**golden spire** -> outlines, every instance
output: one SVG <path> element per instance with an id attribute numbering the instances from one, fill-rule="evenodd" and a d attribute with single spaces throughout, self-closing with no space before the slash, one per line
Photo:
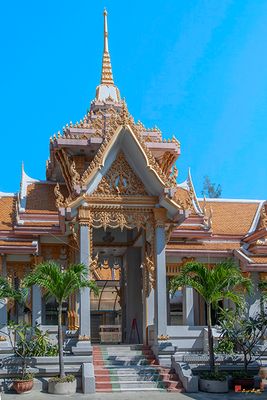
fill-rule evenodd
<path id="1" fill-rule="evenodd" d="M 104 10 L 104 49 L 102 63 L 102 65 L 101 84 L 106 85 L 114 85 L 112 70 L 109 52 L 108 47 L 108 35 L 107 16 L 107 12 L 105 8 Z"/>

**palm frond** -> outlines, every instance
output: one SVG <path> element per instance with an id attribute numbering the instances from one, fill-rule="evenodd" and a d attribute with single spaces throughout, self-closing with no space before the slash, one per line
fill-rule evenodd
<path id="1" fill-rule="evenodd" d="M 198 292 L 203 297 L 206 302 L 214 305 L 215 307 L 218 303 L 225 298 L 231 299 L 235 304 L 242 304 L 242 294 L 244 290 L 250 293 L 252 289 L 252 284 L 250 279 L 243 277 L 243 276 L 238 266 L 231 260 L 226 260 L 218 264 L 210 269 L 204 264 L 196 262 L 192 262 L 188 263 L 181 269 L 180 274 L 173 278 L 170 283 L 170 289 L 173 294 L 179 287 L 190 286 Z"/>
<path id="2" fill-rule="evenodd" d="M 74 264 L 63 270 L 60 265 L 53 261 L 49 261 L 38 265 L 33 272 L 26 276 L 23 282 L 25 287 L 29 287 L 36 285 L 42 287 L 47 294 L 56 298 L 59 303 L 69 298 L 73 294 L 83 288 L 88 287 L 93 290 L 96 295 L 98 292 L 96 285 L 88 279 L 88 268 L 83 264 Z"/>

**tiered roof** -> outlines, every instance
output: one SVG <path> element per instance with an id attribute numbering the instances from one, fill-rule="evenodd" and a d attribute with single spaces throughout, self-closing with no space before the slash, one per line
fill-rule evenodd
<path id="1" fill-rule="evenodd" d="M 96 90 L 96 98 L 91 102 L 90 109 L 79 122 L 66 124 L 63 130 L 50 139 L 50 155 L 46 168 L 46 181 L 41 181 L 29 177 L 22 168 L 21 188 L 18 194 L 0 194 L 0 253 L 34 254 L 38 252 L 38 240 L 42 234 L 47 236 L 64 235 L 67 209 L 75 205 L 78 199 L 87 193 L 89 179 L 94 180 L 94 173 L 104 161 L 110 146 L 110 142 L 117 138 L 120 128 L 130 131 L 133 139 L 138 145 L 148 163 L 146 168 L 157 176 L 162 190 L 160 197 L 178 214 L 182 211 L 184 221 L 173 219 L 172 223 L 177 224 L 170 237 L 167 247 L 167 254 L 182 256 L 224 256 L 236 255 L 244 269 L 255 270 L 265 268 L 267 264 L 267 207 L 264 201 L 225 199 L 197 199 L 190 171 L 185 182 L 177 183 L 178 171 L 175 164 L 180 154 L 180 143 L 175 137 L 167 140 L 163 138 L 162 132 L 156 127 L 148 129 L 139 121 L 135 122 L 129 113 L 125 101 L 121 100 L 120 93 L 114 82 L 108 46 L 107 14 L 105 10 L 104 15 L 104 45 L 101 81 Z"/>

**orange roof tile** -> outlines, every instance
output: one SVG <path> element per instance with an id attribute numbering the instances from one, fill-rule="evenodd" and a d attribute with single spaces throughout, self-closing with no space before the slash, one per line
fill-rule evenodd
<path id="1" fill-rule="evenodd" d="M 225 242 L 221 243 L 205 242 L 198 242 L 194 243 L 169 243 L 167 246 L 167 250 L 189 250 L 232 250 L 240 248 L 240 243 L 238 242 Z"/>
<path id="2" fill-rule="evenodd" d="M 267 256 L 260 256 L 256 257 L 250 257 L 250 258 L 252 261 L 252 263 L 259 264 L 267 264 Z"/>
<path id="3" fill-rule="evenodd" d="M 58 223 L 54 221 L 55 222 L 39 221 L 40 222 L 32 221 L 26 221 L 28 222 L 24 222 L 23 225 L 19 225 L 22 226 L 33 226 L 46 227 L 57 226 L 60 224 Z"/>
<path id="4" fill-rule="evenodd" d="M 16 201 L 15 196 L 11 196 L 7 197 L 1 197 L 0 200 L 0 230 L 5 230 L 9 231 L 13 229 L 14 210 Z"/>
<path id="5" fill-rule="evenodd" d="M 259 203 L 257 202 L 249 202 L 247 203 L 243 202 L 211 201 L 207 201 L 207 209 L 212 208 L 212 230 L 213 234 L 236 235 L 244 236 L 249 230 L 251 226 L 257 210 Z M 201 201 L 200 204 L 204 204 Z"/>
<path id="6" fill-rule="evenodd" d="M 8 241 L 0 240 L 0 246 L 9 246 L 11 247 L 15 246 L 13 247 L 22 246 L 32 246 L 32 241 Z"/>
<path id="7" fill-rule="evenodd" d="M 28 185 L 27 189 L 26 212 L 37 213 L 47 213 L 58 212 L 55 204 L 55 197 L 54 192 L 55 184 L 39 183 L 33 183 Z M 67 191 L 65 185 L 59 185 L 63 195 L 67 195 Z"/>

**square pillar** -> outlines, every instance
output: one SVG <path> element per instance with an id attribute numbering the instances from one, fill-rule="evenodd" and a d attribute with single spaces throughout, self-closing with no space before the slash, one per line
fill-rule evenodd
<path id="1" fill-rule="evenodd" d="M 13 350 L 8 337 L 7 332 L 7 326 L 8 322 L 7 315 L 7 299 L 1 299 L 0 302 L 0 329 L 1 331 L 0 336 L 1 336 L 7 340 L 1 340 L 0 343 L 0 354 L 9 353 L 11 353 Z M 7 255 L 3 254 L 1 255 L 2 271 L 2 275 L 5 279 L 7 277 L 7 273 L 6 256 Z"/>
<path id="2" fill-rule="evenodd" d="M 7 323 L 7 300 L 5 299 L 0 299 L 0 327 L 1 331 L 6 331 Z M 2 275 L 5 279 L 7 276 L 6 257 L 6 256 L 5 254 L 1 255 L 2 273 Z M 1 333 L 0 335 L 1 337 Z"/>
<path id="3" fill-rule="evenodd" d="M 33 285 L 32 290 L 32 327 L 34 327 L 38 325 L 41 325 L 42 321 L 42 303 L 41 288 L 37 285 Z"/>
<path id="4" fill-rule="evenodd" d="M 165 244 L 166 246 L 165 232 L 166 210 L 162 208 L 154 208 L 155 222 L 155 260 L 156 276 L 155 299 L 155 340 L 158 340 L 159 336 L 165 337 L 167 334 L 167 298 L 166 275 L 166 263 Z"/>
<path id="5" fill-rule="evenodd" d="M 259 272 L 251 272 L 250 277 L 251 280 L 253 284 L 253 290 L 252 294 L 248 296 L 247 294 L 246 298 L 248 303 L 248 308 L 249 306 L 248 312 L 250 317 L 255 317 L 255 315 L 261 311 L 261 295 L 260 291 L 258 287 L 259 281 Z"/>
<path id="6" fill-rule="evenodd" d="M 192 287 L 186 287 L 184 288 L 183 289 L 183 325 L 192 326 L 194 326 L 194 292 Z"/>
<path id="7" fill-rule="evenodd" d="M 71 348 L 74 355 L 92 355 L 91 338 L 91 330 L 90 307 L 90 288 L 84 288 L 80 290 L 79 301 L 79 335 L 77 345 Z M 90 241 L 91 240 L 90 233 L 90 210 L 87 204 L 79 207 L 79 213 L 80 241 L 80 262 L 87 266 L 87 276 L 90 280 L 90 265 L 91 259 L 90 250 L 91 246 Z"/>
<path id="8" fill-rule="evenodd" d="M 90 288 L 83 288 L 80 292 L 79 316 L 80 320 L 80 330 L 79 335 L 83 337 L 90 337 L 91 333 L 90 318 Z M 90 252 L 90 229 L 88 225 L 80 225 L 80 262 L 84 264 L 88 267 L 88 271 L 87 275 L 89 279 Z"/>

